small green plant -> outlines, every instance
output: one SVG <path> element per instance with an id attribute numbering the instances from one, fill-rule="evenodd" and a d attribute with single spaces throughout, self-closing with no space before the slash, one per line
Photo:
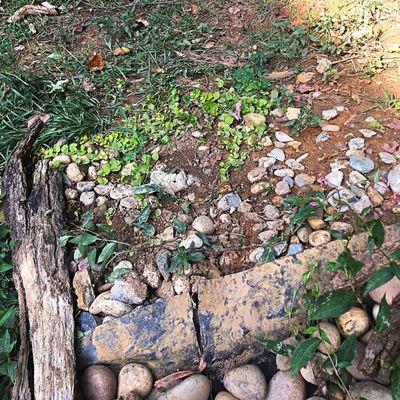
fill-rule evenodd
<path id="1" fill-rule="evenodd" d="M 328 337 L 318 324 L 322 320 L 328 320 L 337 318 L 347 312 L 354 306 L 361 306 L 363 297 L 367 295 L 370 291 L 384 284 L 394 277 L 400 278 L 400 248 L 390 252 L 383 248 L 385 237 L 385 230 L 381 221 L 377 220 L 364 221 L 365 215 L 358 218 L 359 227 L 368 235 L 368 247 L 371 254 L 378 252 L 385 256 L 388 261 L 388 267 L 382 268 L 371 275 L 363 289 L 357 286 L 355 276 L 363 268 L 364 264 L 353 256 L 348 245 L 348 237 L 336 235 L 345 241 L 345 248 L 336 261 L 327 262 L 326 267 L 328 271 L 334 271 L 341 270 L 351 282 L 351 290 L 337 290 L 322 292 L 318 280 L 313 278 L 320 265 L 316 262 L 311 263 L 303 276 L 302 304 L 307 311 L 306 328 L 302 333 L 297 335 L 300 343 L 296 346 L 287 345 L 277 340 L 260 340 L 264 345 L 274 353 L 288 356 L 292 358 L 291 373 L 293 377 L 313 358 L 318 346 L 322 343 L 330 344 Z M 321 367 L 325 374 L 325 378 L 338 384 L 344 392 L 348 393 L 343 372 L 351 363 L 356 354 L 357 338 L 354 333 L 343 341 L 339 349 L 328 357 Z M 375 326 L 376 333 L 381 333 L 390 327 L 391 319 L 390 308 L 385 297 L 382 298 Z M 397 400 L 400 396 L 400 371 L 399 364 L 397 360 L 392 367 L 391 387 L 393 398 Z M 300 204 L 297 199 L 296 204 Z M 302 208 L 306 205 L 302 203 Z"/>
<path id="2" fill-rule="evenodd" d="M 9 229 L 2 224 L 0 226 L 0 376 L 3 376 L 0 380 L 0 392 L 5 396 L 4 399 L 8 398 L 6 394 L 10 389 L 14 379 L 14 373 L 16 365 L 15 357 L 18 334 L 17 326 L 18 314 L 18 305 L 17 294 L 12 281 L 12 271 L 13 267 L 10 258 L 10 253 L 13 242 L 9 236 Z"/>
<path id="3" fill-rule="evenodd" d="M 187 249 L 180 247 L 172 254 L 171 264 L 169 268 L 169 272 L 175 272 L 179 275 L 182 275 L 185 271 L 189 269 L 192 263 L 202 263 L 205 261 L 205 257 L 203 253 L 194 251 L 193 247 Z"/>
<path id="4" fill-rule="evenodd" d="M 60 243 L 63 247 L 69 244 L 73 245 L 75 248 L 73 255 L 74 262 L 81 262 L 85 260 L 90 267 L 97 271 L 103 271 L 106 267 L 108 263 L 115 254 L 118 247 L 119 242 L 115 240 L 116 235 L 114 230 L 107 224 L 103 224 L 95 223 L 93 219 L 93 209 L 83 215 L 81 225 L 63 235 L 60 239 Z"/>

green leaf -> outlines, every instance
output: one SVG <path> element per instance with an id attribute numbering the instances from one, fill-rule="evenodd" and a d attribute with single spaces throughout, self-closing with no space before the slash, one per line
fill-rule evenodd
<path id="1" fill-rule="evenodd" d="M 393 278 L 394 276 L 393 272 L 388 268 L 383 268 L 379 270 L 373 273 L 373 274 L 368 280 L 364 290 L 364 295 L 366 295 L 372 290 L 383 285 Z"/>
<path id="2" fill-rule="evenodd" d="M 61 247 L 65 247 L 69 240 L 71 236 L 66 235 L 59 237 L 59 242 L 61 246 Z"/>
<path id="3" fill-rule="evenodd" d="M 88 229 L 88 230 L 92 229 L 94 225 L 93 218 L 93 209 L 90 210 L 84 214 L 82 224 L 82 228 L 84 229 Z"/>
<path id="4" fill-rule="evenodd" d="M 80 249 L 79 247 L 75 249 L 73 256 L 74 261 L 76 262 L 80 261 L 83 257 L 82 252 L 81 254 Z"/>
<path id="5" fill-rule="evenodd" d="M 314 320 L 318 320 L 332 318 L 336 318 L 345 313 L 354 305 L 358 304 L 357 297 L 356 293 L 340 290 L 323 293 L 314 303 L 314 307 L 310 314 L 310 319 Z"/>
<path id="6" fill-rule="evenodd" d="M 97 262 L 98 264 L 102 264 L 104 265 L 111 257 L 115 251 L 117 247 L 117 244 L 115 243 L 107 243 L 103 248 L 98 258 Z"/>
<path id="7" fill-rule="evenodd" d="M 321 344 L 321 340 L 317 338 L 310 338 L 301 342 L 296 348 L 293 353 L 292 361 L 291 372 L 292 377 L 295 377 L 299 372 L 302 367 L 304 367 L 313 356 L 317 348 Z"/>
<path id="8" fill-rule="evenodd" d="M 292 357 L 294 352 L 295 348 L 294 346 L 288 344 L 284 344 L 282 341 L 276 340 L 260 340 L 261 343 L 265 346 L 271 351 L 276 354 Z"/>
<path id="9" fill-rule="evenodd" d="M 269 262 L 274 261 L 276 257 L 272 246 L 267 245 L 269 246 L 265 246 L 264 249 L 263 253 L 260 259 L 261 262 Z"/>
<path id="10" fill-rule="evenodd" d="M 386 294 L 385 294 L 380 303 L 379 311 L 377 316 L 376 323 L 376 332 L 381 333 L 389 327 L 391 322 L 391 315 L 389 306 L 386 300 Z"/>
<path id="11" fill-rule="evenodd" d="M 400 279 L 400 265 L 392 261 L 389 265 L 389 268 L 394 275 L 395 276 L 399 279 Z"/>
<path id="12" fill-rule="evenodd" d="M 200 252 L 192 252 L 194 253 L 190 253 L 188 257 L 190 261 L 196 263 L 200 263 L 204 262 L 205 258 L 204 254 Z"/>
<path id="13" fill-rule="evenodd" d="M 144 185 L 138 186 L 133 189 L 133 194 L 136 195 L 146 195 L 155 193 L 159 193 L 163 191 L 162 187 L 158 185 L 150 184 L 146 184 Z"/>
<path id="14" fill-rule="evenodd" d="M 357 337 L 355 333 L 353 333 L 347 338 L 343 341 L 339 349 L 336 354 L 337 355 L 338 367 L 341 368 L 346 368 L 351 365 L 352 361 L 353 360 L 356 353 L 357 345 Z"/>
<path id="15" fill-rule="evenodd" d="M 73 238 L 73 239 L 70 240 L 71 243 L 84 245 L 88 245 L 92 244 L 98 240 L 98 238 L 96 235 L 90 234 L 84 234 Z"/>
<path id="16" fill-rule="evenodd" d="M 141 224 L 147 223 L 151 213 L 151 209 L 150 205 L 147 205 L 141 212 L 138 217 L 137 220 L 138 225 L 143 225 Z"/>
<path id="17" fill-rule="evenodd" d="M 137 226 L 139 227 L 145 231 L 145 235 L 149 237 L 151 237 L 155 235 L 156 230 L 154 226 L 152 224 L 148 223 L 144 223 L 140 225 Z"/>
<path id="18" fill-rule="evenodd" d="M 395 260 L 400 260 L 400 247 L 393 252 L 389 254 L 390 257 Z"/>
<path id="19" fill-rule="evenodd" d="M 90 266 L 92 267 L 96 265 L 97 249 L 95 247 L 91 247 L 88 251 L 87 255 L 87 259 Z"/>
<path id="20" fill-rule="evenodd" d="M 337 262 L 327 262 L 327 269 L 330 271 L 341 270 L 345 272 L 346 276 L 351 278 L 355 276 L 357 272 L 361 270 L 364 264 L 360 261 L 354 259 L 349 249 L 346 248 L 339 256 Z"/>
<path id="21" fill-rule="evenodd" d="M 174 219 L 173 221 L 173 225 L 176 231 L 180 233 L 180 234 L 184 234 L 186 232 L 186 228 L 184 223 L 181 221 L 177 219 Z"/>
<path id="22" fill-rule="evenodd" d="M 392 367 L 391 380 L 391 391 L 393 399 L 394 400 L 400 400 L 400 361 L 398 358 Z"/>
<path id="23" fill-rule="evenodd" d="M 371 220 L 373 221 L 368 221 L 366 224 L 367 229 L 371 232 L 371 235 L 375 244 L 378 248 L 381 248 L 383 244 L 385 237 L 385 231 L 383 223 L 379 220 Z"/>

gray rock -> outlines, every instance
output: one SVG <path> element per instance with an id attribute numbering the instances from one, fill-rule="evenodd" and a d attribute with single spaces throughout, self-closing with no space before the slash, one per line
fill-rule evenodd
<path id="1" fill-rule="evenodd" d="M 365 138 L 370 138 L 376 135 L 376 132 L 372 130 L 368 129 L 360 129 L 359 131 L 363 136 Z"/>
<path id="2" fill-rule="evenodd" d="M 344 175 L 342 171 L 338 170 L 335 170 L 330 173 L 326 175 L 326 179 L 329 184 L 333 187 L 340 187 L 343 181 Z"/>
<path id="3" fill-rule="evenodd" d="M 278 169 L 274 171 L 274 175 L 280 177 L 294 177 L 294 173 L 293 170 L 286 168 L 282 169 Z"/>
<path id="4" fill-rule="evenodd" d="M 95 186 L 95 182 L 91 181 L 79 181 L 81 182 L 77 182 L 77 188 L 78 192 L 82 193 L 84 192 L 93 191 L 93 190 Z"/>
<path id="5" fill-rule="evenodd" d="M 226 373 L 223 379 L 224 386 L 228 391 L 240 400 L 264 400 L 267 393 L 267 382 L 262 372 L 258 366 L 248 364 L 232 369 Z"/>
<path id="6" fill-rule="evenodd" d="M 171 257 L 171 252 L 168 250 L 162 249 L 157 253 L 155 261 L 158 269 L 165 280 L 169 279 L 170 274 L 168 270 L 170 257 Z"/>
<path id="7" fill-rule="evenodd" d="M 258 262 L 261 258 L 263 254 L 264 250 L 264 248 L 262 247 L 257 247 L 250 252 L 248 257 L 250 262 L 254 263 Z"/>
<path id="8" fill-rule="evenodd" d="M 358 184 L 365 184 L 368 180 L 366 177 L 359 172 L 357 171 L 351 171 L 349 175 L 349 183 L 357 185 Z"/>
<path id="9" fill-rule="evenodd" d="M 87 191 L 89 192 L 83 192 L 80 196 L 80 202 L 84 204 L 85 206 L 89 206 L 93 204 L 95 202 L 96 196 L 95 192 L 91 191 Z"/>
<path id="10" fill-rule="evenodd" d="M 56 166 L 61 165 L 69 165 L 67 164 L 71 163 L 71 159 L 68 155 L 64 154 L 61 154 L 57 156 L 52 160 L 51 164 Z"/>
<path id="11" fill-rule="evenodd" d="M 266 173 L 267 172 L 265 167 L 259 166 L 249 171 L 247 175 L 248 180 L 252 183 L 254 183 L 261 180 L 265 177 Z"/>
<path id="12" fill-rule="evenodd" d="M 117 200 L 121 200 L 122 198 L 132 196 L 133 192 L 133 188 L 129 185 L 121 184 L 117 184 L 116 186 L 112 187 L 109 194 L 112 199 Z"/>
<path id="13" fill-rule="evenodd" d="M 146 300 L 147 294 L 147 286 L 143 283 L 133 274 L 128 273 L 120 279 L 116 279 L 113 286 L 111 290 L 111 296 L 113 300 L 115 300 L 132 305 L 137 305 L 141 304 Z"/>
<path id="14" fill-rule="evenodd" d="M 386 152 L 380 152 L 379 155 L 381 160 L 386 164 L 392 164 L 396 163 L 397 159 L 393 154 Z"/>
<path id="15" fill-rule="evenodd" d="M 332 109 L 324 110 L 322 112 L 322 119 L 325 120 L 330 120 L 336 118 L 338 114 L 338 112 L 336 108 Z"/>
<path id="16" fill-rule="evenodd" d="M 364 382 L 359 382 L 349 386 L 349 391 L 352 397 L 352 399 L 356 399 L 363 398 L 366 400 L 392 400 L 392 397 L 390 389 L 375 382 L 371 381 L 362 381 Z M 346 396 L 346 400 L 350 400 L 350 396 Z"/>
<path id="17" fill-rule="evenodd" d="M 258 164 L 259 166 L 267 169 L 269 168 L 275 164 L 277 160 L 275 158 L 269 157 L 263 157 L 258 160 Z"/>
<path id="18" fill-rule="evenodd" d="M 275 159 L 282 162 L 285 160 L 285 155 L 282 149 L 278 149 L 276 148 L 267 154 L 267 156 Z"/>
<path id="19" fill-rule="evenodd" d="M 285 241 L 283 241 L 273 246 L 273 249 L 276 257 L 278 257 L 282 255 L 286 250 L 288 246 L 287 242 Z"/>
<path id="20" fill-rule="evenodd" d="M 172 388 L 168 390 L 163 394 L 159 398 L 159 400 L 207 400 L 211 392 L 212 385 L 210 380 L 204 376 L 199 374 L 195 374 L 187 378 Z"/>
<path id="21" fill-rule="evenodd" d="M 179 173 L 167 173 L 161 170 L 157 170 L 152 172 L 150 176 L 150 183 L 155 184 L 160 186 L 168 193 L 172 195 L 185 189 L 188 187 L 187 181 L 187 177 L 184 171 L 180 171 Z"/>
<path id="22" fill-rule="evenodd" d="M 103 196 L 108 196 L 112 188 L 112 185 L 108 184 L 106 185 L 96 185 L 94 188 L 94 190 L 98 195 Z"/>
<path id="23" fill-rule="evenodd" d="M 290 142 L 294 140 L 292 137 L 285 133 L 280 131 L 276 132 L 275 131 L 275 136 L 278 141 L 284 143 Z"/>
<path id="24" fill-rule="evenodd" d="M 357 213 L 360 213 L 365 209 L 372 206 L 372 204 L 368 196 L 367 195 L 363 195 L 360 200 L 350 203 L 350 205 L 351 209 Z"/>
<path id="25" fill-rule="evenodd" d="M 267 396 L 266 396 L 265 400 L 304 400 L 306 397 L 306 388 L 305 383 L 303 379 L 299 373 L 295 378 L 292 378 L 290 371 L 280 371 L 273 376 L 269 383 Z"/>
<path id="26" fill-rule="evenodd" d="M 304 173 L 301 173 L 294 178 L 295 184 L 298 188 L 302 188 L 303 187 L 312 185 L 315 181 L 315 177 L 309 175 Z"/>
<path id="27" fill-rule="evenodd" d="M 400 164 L 399 164 L 389 172 L 388 177 L 388 183 L 390 187 L 395 194 L 399 194 L 400 192 Z"/>
<path id="28" fill-rule="evenodd" d="M 364 148 L 365 144 L 365 139 L 363 138 L 353 138 L 348 142 L 348 146 L 350 150 L 360 150 Z"/>
<path id="29" fill-rule="evenodd" d="M 364 174 L 367 173 L 371 172 L 374 168 L 374 162 L 370 159 L 366 157 L 361 157 L 351 156 L 350 159 L 350 166 L 357 171 Z"/>
<path id="30" fill-rule="evenodd" d="M 83 180 L 85 175 L 84 174 L 76 163 L 70 163 L 67 167 L 65 172 L 66 172 L 67 177 L 72 181 L 74 182 L 78 182 Z"/>
<path id="31" fill-rule="evenodd" d="M 342 222 L 336 221 L 338 222 L 333 222 L 331 226 L 331 230 L 334 231 L 341 233 L 343 235 L 349 234 L 353 232 L 353 227 L 352 225 L 348 223 Z"/>
<path id="32" fill-rule="evenodd" d="M 272 205 L 266 205 L 264 208 L 264 214 L 267 221 L 273 221 L 279 218 L 280 213 L 278 209 Z"/>
<path id="33" fill-rule="evenodd" d="M 281 181 L 277 183 L 275 187 L 275 193 L 280 196 L 288 194 L 292 191 L 291 190 L 288 183 L 284 181 Z"/>
<path id="34" fill-rule="evenodd" d="M 135 208 L 140 206 L 140 200 L 139 200 L 133 196 L 129 196 L 121 199 L 119 204 L 120 208 L 131 209 Z"/>
<path id="35" fill-rule="evenodd" d="M 292 243 L 291 245 L 290 243 L 287 253 L 287 255 L 294 255 L 302 253 L 304 250 L 304 248 L 302 244 L 298 243 Z"/>
<path id="36" fill-rule="evenodd" d="M 239 195 L 235 193 L 231 193 L 224 195 L 218 202 L 218 206 L 217 204 L 218 209 L 222 210 L 223 211 L 231 211 L 231 212 L 238 208 L 242 202 L 242 201 Z"/>
<path id="37" fill-rule="evenodd" d="M 88 169 L 88 179 L 94 181 L 96 180 L 98 176 L 96 168 L 93 166 L 89 166 Z"/>
<path id="38" fill-rule="evenodd" d="M 89 332 L 95 329 L 101 322 L 101 320 L 97 317 L 90 313 L 85 311 L 82 311 L 77 318 L 77 329 L 84 333 Z"/>

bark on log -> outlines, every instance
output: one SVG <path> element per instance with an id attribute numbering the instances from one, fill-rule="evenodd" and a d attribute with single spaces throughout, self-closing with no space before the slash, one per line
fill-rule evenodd
<path id="1" fill-rule="evenodd" d="M 39 161 L 35 167 L 33 178 L 29 175 L 28 165 L 32 147 L 43 125 L 42 117 L 35 117 L 29 124 L 28 133 L 8 162 L 4 173 L 3 182 L 6 195 L 5 208 L 5 215 L 16 243 L 13 249 L 14 280 L 18 293 L 20 308 L 20 337 L 21 343 L 12 396 L 12 400 L 69 400 L 74 398 L 75 390 L 74 319 L 69 275 L 66 267 L 64 250 L 58 242 L 62 232 L 63 218 L 62 178 L 58 172 L 50 169 L 47 161 Z"/>

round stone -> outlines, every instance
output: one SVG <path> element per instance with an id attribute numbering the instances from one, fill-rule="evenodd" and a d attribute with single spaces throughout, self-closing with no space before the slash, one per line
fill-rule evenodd
<path id="1" fill-rule="evenodd" d="M 83 180 L 84 179 L 84 175 L 79 168 L 79 166 L 75 163 L 70 163 L 67 167 L 65 172 L 70 180 L 74 182 L 78 182 Z"/>
<path id="2" fill-rule="evenodd" d="M 324 230 L 317 230 L 310 234 L 309 238 L 309 242 L 311 246 L 315 247 L 324 245 L 330 242 L 331 240 L 331 236 L 329 232 Z"/>
<path id="3" fill-rule="evenodd" d="M 313 230 L 319 230 L 323 229 L 326 225 L 325 221 L 318 217 L 313 216 L 309 218 L 308 219 L 307 221 Z"/>
<path id="4" fill-rule="evenodd" d="M 274 375 L 269 383 L 268 388 L 268 392 L 265 400 L 304 400 L 306 395 L 306 388 L 305 383 L 303 379 L 299 373 L 293 378 L 290 371 L 280 371 Z"/>
<path id="5" fill-rule="evenodd" d="M 374 168 L 374 162 L 370 159 L 366 157 L 352 156 L 350 156 L 350 160 L 349 162 L 351 167 L 355 170 L 363 174 L 371 172 Z"/>
<path id="6" fill-rule="evenodd" d="M 309 239 L 309 238 L 311 231 L 309 227 L 305 226 L 305 227 L 300 228 L 297 233 L 297 236 L 301 242 L 306 243 L 308 243 Z"/>
<path id="7" fill-rule="evenodd" d="M 280 213 L 278 209 L 272 205 L 266 205 L 264 208 L 264 214 L 267 221 L 273 221 L 279 218 Z"/>
<path id="8" fill-rule="evenodd" d="M 153 379 L 151 371 L 145 366 L 137 363 L 132 363 L 124 366 L 120 371 L 118 378 L 118 396 L 125 398 L 129 393 L 134 392 L 142 397 L 146 397 L 150 392 L 152 388 L 153 384 Z"/>
<path id="9" fill-rule="evenodd" d="M 389 388 L 372 381 L 362 381 L 349 386 L 349 392 L 351 396 L 347 396 L 346 400 L 356 399 L 360 399 L 362 398 L 368 400 L 392 400 L 393 398 L 391 392 Z"/>
<path id="10" fill-rule="evenodd" d="M 267 392 L 267 382 L 262 372 L 258 366 L 248 364 L 231 370 L 225 374 L 223 381 L 224 385 L 228 391 L 240 400 L 264 400 Z"/>
<path id="11" fill-rule="evenodd" d="M 175 386 L 168 390 L 157 399 L 160 400 L 208 400 L 212 387 L 211 382 L 208 378 L 204 376 L 199 374 L 195 374 L 187 378 Z"/>
<path id="12" fill-rule="evenodd" d="M 337 351 L 341 344 L 341 339 L 340 334 L 338 328 L 334 325 L 328 322 L 320 322 L 318 326 L 326 335 L 330 343 L 322 341 L 318 347 L 317 350 L 324 354 L 331 354 Z M 321 338 L 319 331 L 315 331 L 312 335 L 314 337 Z"/>
<path id="13" fill-rule="evenodd" d="M 267 172 L 265 167 L 259 166 L 249 171 L 247 175 L 248 180 L 252 183 L 254 183 L 261 180 L 265 177 L 266 173 Z"/>
<path id="14" fill-rule="evenodd" d="M 352 307 L 349 311 L 342 315 L 337 319 L 337 324 L 343 336 L 347 337 L 354 333 L 355 333 L 357 337 L 365 334 L 368 330 L 370 325 L 368 315 L 363 309 L 356 307 Z"/>
<path id="15" fill-rule="evenodd" d="M 111 369 L 103 365 L 94 365 L 84 369 L 80 383 L 83 396 L 86 400 L 112 400 L 116 397 L 117 393 L 117 380 L 114 374 Z"/>
<path id="16" fill-rule="evenodd" d="M 213 221 L 207 216 L 199 216 L 193 221 L 192 226 L 195 231 L 208 235 L 209 234 L 213 234 L 215 231 L 215 229 Z"/>

